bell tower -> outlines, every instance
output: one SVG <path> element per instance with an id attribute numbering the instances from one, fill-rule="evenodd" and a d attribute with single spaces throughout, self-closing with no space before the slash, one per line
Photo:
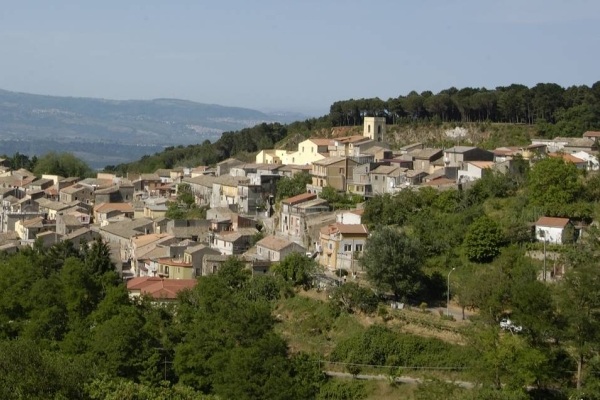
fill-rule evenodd
<path id="1" fill-rule="evenodd" d="M 364 127 L 363 136 L 367 137 L 378 142 L 383 142 L 385 138 L 386 128 L 386 121 L 385 117 L 364 117 Z"/>

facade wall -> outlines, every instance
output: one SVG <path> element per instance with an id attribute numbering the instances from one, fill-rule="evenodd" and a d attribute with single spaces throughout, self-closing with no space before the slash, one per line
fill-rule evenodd
<path id="1" fill-rule="evenodd" d="M 536 226 L 536 239 L 541 242 L 546 241 L 547 243 L 558 244 L 563 244 L 563 234 L 564 230 L 562 228 L 550 227 Z"/>

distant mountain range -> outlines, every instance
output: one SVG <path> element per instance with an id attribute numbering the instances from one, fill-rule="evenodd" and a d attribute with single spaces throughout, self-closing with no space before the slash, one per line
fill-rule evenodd
<path id="1" fill-rule="evenodd" d="M 136 160 L 147 154 L 155 153 L 166 147 L 201 143 L 206 140 L 212 141 L 219 138 L 223 131 L 234 131 L 264 122 L 277 122 L 286 123 L 306 118 L 302 114 L 287 112 L 265 113 L 250 109 L 199 103 L 176 99 L 130 100 L 124 101 L 87 98 L 61 97 L 30 94 L 0 90 L 0 154 L 12 155 L 16 152 L 29 155 L 41 155 L 50 151 L 70 151 L 94 168 Z"/>

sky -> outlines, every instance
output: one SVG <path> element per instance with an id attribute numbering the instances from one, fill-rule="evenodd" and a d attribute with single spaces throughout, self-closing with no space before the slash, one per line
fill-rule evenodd
<path id="1" fill-rule="evenodd" d="M 378 97 L 384 99 L 408 94 L 411 90 L 436 92 L 451 87 L 493 87 L 518 83 L 532 86 L 540 82 L 553 82 L 565 86 L 586 84 L 591 85 L 600 79 L 600 1 L 594 0 L 271 0 L 150 0 L 54 1 L 0 0 L 0 89 L 48 95 L 125 99 L 177 98 L 206 103 L 245 107 L 267 111 L 294 111 L 316 116 L 327 114 L 332 102 L 353 98 Z"/>

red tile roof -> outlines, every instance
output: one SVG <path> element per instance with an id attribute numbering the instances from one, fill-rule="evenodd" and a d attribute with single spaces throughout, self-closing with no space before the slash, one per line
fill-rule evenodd
<path id="1" fill-rule="evenodd" d="M 575 164 L 580 164 L 585 162 L 585 161 L 581 159 L 570 154 L 564 153 L 549 153 L 548 156 L 551 157 L 558 158 L 562 158 L 565 162 L 569 162 Z"/>
<path id="2" fill-rule="evenodd" d="M 568 218 L 548 217 L 540 217 L 536 223 L 535 225 L 537 226 L 552 227 L 559 228 L 563 228 L 568 224 L 570 220 Z"/>
<path id="3" fill-rule="evenodd" d="M 171 300 L 176 298 L 178 292 L 185 289 L 194 288 L 198 281 L 194 279 L 165 279 L 157 277 L 137 277 L 127 281 L 127 288 L 129 292 L 139 292 L 140 295 L 148 295 L 156 299 L 167 299 Z"/>
<path id="4" fill-rule="evenodd" d="M 306 192 L 308 193 L 304 193 L 282 200 L 282 203 L 293 205 L 314 199 L 318 196 L 314 193 L 310 193 Z"/>
<path id="5" fill-rule="evenodd" d="M 583 137 L 590 138 L 599 138 L 600 136 L 600 131 L 586 131 L 583 135 Z"/>
<path id="6" fill-rule="evenodd" d="M 322 233 L 328 235 L 339 233 L 343 235 L 361 235 L 368 236 L 368 230 L 365 224 L 345 224 L 335 223 L 324 227 L 319 231 Z"/>

